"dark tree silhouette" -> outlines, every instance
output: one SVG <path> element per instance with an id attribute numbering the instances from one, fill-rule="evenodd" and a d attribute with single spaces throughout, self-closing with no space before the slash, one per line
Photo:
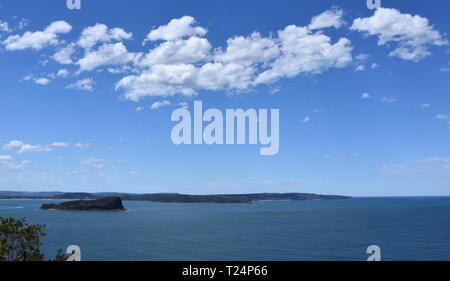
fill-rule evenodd
<path id="1" fill-rule="evenodd" d="M 44 231 L 45 225 L 31 225 L 27 223 L 25 219 L 6 218 L 0 217 L 1 224 L 0 225 L 0 260 L 7 261 L 40 261 L 44 260 L 44 256 L 41 252 L 40 248 L 42 244 L 41 238 L 46 235 Z M 63 254 L 60 248 L 54 260 L 59 261 L 65 260 L 67 256 Z"/>

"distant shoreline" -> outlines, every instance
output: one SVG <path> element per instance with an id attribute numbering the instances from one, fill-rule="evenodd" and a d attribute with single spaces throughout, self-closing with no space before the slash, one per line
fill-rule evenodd
<path id="1" fill-rule="evenodd" d="M 56 192 L 53 194 L 35 192 L 37 193 L 16 192 L 0 191 L 0 200 L 19 200 L 64 201 L 95 200 L 107 197 L 117 197 L 125 201 L 146 201 L 168 203 L 207 203 L 230 204 L 250 204 L 257 201 L 293 201 L 298 200 L 337 199 L 350 199 L 350 196 L 334 195 L 326 195 L 310 193 L 260 193 L 238 194 L 197 195 L 173 193 L 157 193 L 143 194 L 121 193 L 85 193 L 81 192 L 63 193 Z"/>
<path id="2" fill-rule="evenodd" d="M 42 200 L 49 201 L 51 200 L 56 201 L 60 201 L 77 200 L 84 200 L 80 198 L 81 199 L 67 198 L 63 199 L 47 198 L 41 198 L 43 199 L 37 198 L 10 198 L 6 199 L 4 198 L 0 198 L 0 201 L 26 201 L 44 201 Z"/>

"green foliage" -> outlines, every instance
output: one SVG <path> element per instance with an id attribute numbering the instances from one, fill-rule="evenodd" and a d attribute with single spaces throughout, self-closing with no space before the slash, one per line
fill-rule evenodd
<path id="1" fill-rule="evenodd" d="M 39 261 L 43 260 L 43 256 L 40 250 L 41 244 L 41 239 L 45 234 L 44 229 L 46 225 L 29 225 L 24 219 L 6 218 L 2 217 L 0 226 L 0 259 L 7 261 Z"/>
<path id="2" fill-rule="evenodd" d="M 0 225 L 0 261 L 44 261 L 44 256 L 41 252 L 40 248 L 42 244 L 41 239 L 46 235 L 44 231 L 45 225 L 31 225 L 27 223 L 25 219 L 6 218 L 0 217 L 1 224 Z M 63 254 L 62 250 L 60 248 L 54 260 L 55 261 L 62 261 L 66 260 L 67 256 Z"/>
<path id="3" fill-rule="evenodd" d="M 57 253 L 54 259 L 50 261 L 66 261 L 70 256 L 71 255 L 64 254 L 61 248 L 59 249 L 58 249 Z"/>

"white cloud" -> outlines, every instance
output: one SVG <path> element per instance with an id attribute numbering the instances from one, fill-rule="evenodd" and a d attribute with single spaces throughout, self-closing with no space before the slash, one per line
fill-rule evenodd
<path id="1" fill-rule="evenodd" d="M 76 142 L 75 147 L 83 149 L 86 148 L 90 147 L 91 144 L 89 143 L 77 143 Z"/>
<path id="2" fill-rule="evenodd" d="M 145 108 L 141 106 L 139 108 L 138 106 L 135 110 L 136 112 L 140 112 L 144 110 L 145 110 Z"/>
<path id="3" fill-rule="evenodd" d="M 124 30 L 120 28 L 109 28 L 103 24 L 96 24 L 96 25 L 88 27 L 83 30 L 81 35 L 77 43 L 81 47 L 87 49 L 94 47 L 97 43 L 102 42 L 122 41 L 131 39 L 133 34 L 129 33 Z"/>
<path id="4" fill-rule="evenodd" d="M 363 61 L 367 60 L 370 56 L 370 55 L 362 53 L 357 55 L 356 54 L 355 59 L 359 61 Z"/>
<path id="5" fill-rule="evenodd" d="M 70 144 L 65 142 L 56 142 L 49 145 L 52 147 L 66 147 L 70 146 Z"/>
<path id="6" fill-rule="evenodd" d="M 138 176 L 141 174 L 139 172 L 135 171 L 131 171 L 129 174 L 132 176 Z"/>
<path id="7" fill-rule="evenodd" d="M 86 165 L 88 165 L 96 169 L 100 169 L 104 168 L 104 163 L 107 162 L 105 159 L 101 159 L 93 157 L 89 157 L 81 160 L 81 164 Z"/>
<path id="8" fill-rule="evenodd" d="M 51 151 L 55 148 L 60 148 L 69 146 L 69 144 L 64 142 L 55 142 L 49 145 L 35 145 L 25 144 L 24 142 L 17 140 L 13 140 L 8 143 L 5 144 L 1 147 L 5 150 L 16 150 L 17 154 L 21 154 L 29 152 L 47 152 Z"/>
<path id="9" fill-rule="evenodd" d="M 13 158 L 11 156 L 7 155 L 0 155 L 0 160 L 5 161 L 11 161 Z"/>
<path id="10" fill-rule="evenodd" d="M 24 77 L 23 76 L 22 80 L 27 81 L 32 81 L 37 84 L 40 85 L 46 85 L 50 83 L 52 81 L 49 79 L 44 77 L 38 78 L 36 78 L 31 75 L 28 75 Z"/>
<path id="11" fill-rule="evenodd" d="M 42 85 L 46 85 L 51 82 L 51 80 L 47 78 L 38 78 L 34 80 L 36 84 Z"/>
<path id="12" fill-rule="evenodd" d="M 142 66 L 151 66 L 155 64 L 166 64 L 189 63 L 194 63 L 208 59 L 212 47 L 206 38 L 190 37 L 189 39 L 185 40 L 168 41 L 161 44 L 147 53 L 139 63 Z"/>
<path id="13" fill-rule="evenodd" d="M 261 63 L 269 61 L 279 56 L 280 52 L 279 47 L 274 39 L 262 37 L 259 33 L 255 32 L 248 37 L 238 36 L 227 40 L 227 46 L 226 51 L 218 50 L 215 56 L 215 60 L 219 62 L 246 64 Z"/>
<path id="14" fill-rule="evenodd" d="M 57 73 L 56 75 L 59 77 L 61 77 L 65 78 L 69 76 L 70 72 L 66 69 L 60 69 Z"/>
<path id="15" fill-rule="evenodd" d="M 66 89 L 73 89 L 85 91 L 93 91 L 94 87 L 96 83 L 92 78 L 86 78 L 77 81 L 74 83 L 70 84 L 66 86 Z"/>
<path id="16" fill-rule="evenodd" d="M 206 34 L 206 29 L 191 27 L 195 20 L 189 16 L 185 18 L 172 20 L 168 25 L 157 28 L 150 33 L 148 40 L 169 40 L 158 45 L 142 57 L 133 61 L 136 65 L 136 74 L 125 76 L 115 85 L 115 89 L 124 91 L 124 97 L 129 100 L 137 101 L 146 96 L 168 96 L 179 94 L 186 96 L 193 96 L 200 90 L 207 90 L 216 91 L 220 90 L 243 91 L 262 83 L 273 83 L 284 77 L 294 77 L 300 74 L 318 74 L 332 68 L 338 68 L 345 67 L 352 59 L 350 41 L 345 38 L 339 39 L 337 43 L 332 43 L 331 38 L 319 32 L 314 33 L 306 27 L 300 27 L 292 25 L 278 32 L 278 37 L 264 37 L 255 32 L 246 37 L 236 36 L 227 40 L 227 45 L 226 49 L 218 48 L 213 50 L 209 42 L 204 38 L 197 37 Z M 173 26 L 180 26 L 181 30 L 175 30 Z M 195 32 L 191 30 L 204 30 L 205 32 Z"/>
<path id="17" fill-rule="evenodd" d="M 25 28 L 29 25 L 31 21 L 27 19 L 23 18 L 22 18 L 17 25 L 17 29 L 19 30 L 23 30 Z"/>
<path id="18" fill-rule="evenodd" d="M 71 56 L 75 53 L 76 49 L 74 44 L 70 44 L 70 45 L 64 47 L 60 49 L 55 53 L 52 55 L 52 59 L 61 64 L 72 64 L 73 62 Z"/>
<path id="19" fill-rule="evenodd" d="M 305 117 L 304 119 L 299 122 L 305 123 L 309 122 L 311 119 L 310 117 Z"/>
<path id="20" fill-rule="evenodd" d="M 390 52 L 390 56 L 395 56 L 405 60 L 418 61 L 430 55 L 429 47 L 433 45 L 436 46 L 442 46 L 448 44 L 448 41 L 442 38 L 441 34 L 430 25 L 428 19 L 418 15 L 404 14 L 395 9 L 385 8 L 380 8 L 375 11 L 373 16 L 366 18 L 358 18 L 354 20 L 351 29 L 357 31 L 364 32 L 369 35 L 373 35 L 378 36 L 378 45 L 384 45 L 390 43 L 397 43 L 395 49 Z"/>
<path id="21" fill-rule="evenodd" d="M 20 149 L 16 152 L 19 154 L 21 154 L 29 152 L 48 152 L 53 150 L 51 148 L 47 146 L 35 145 L 24 144 L 24 145 L 20 147 Z"/>
<path id="22" fill-rule="evenodd" d="M 160 108 L 165 106 L 169 106 L 170 104 L 170 102 L 166 100 L 161 102 L 159 101 L 155 102 L 151 105 L 151 109 L 156 110 Z"/>
<path id="23" fill-rule="evenodd" d="M 355 72 L 365 71 L 365 66 L 363 65 L 359 65 L 355 68 Z"/>
<path id="24" fill-rule="evenodd" d="M 31 160 L 25 160 L 21 161 L 17 164 L 10 161 L 4 161 L 0 162 L 8 169 L 15 170 L 22 170 L 27 164 L 31 163 Z"/>
<path id="25" fill-rule="evenodd" d="M 397 101 L 397 99 L 392 97 L 384 97 L 379 101 L 386 103 L 393 103 Z"/>
<path id="26" fill-rule="evenodd" d="M 13 149 L 22 147 L 25 144 L 21 141 L 17 140 L 13 140 L 8 143 L 3 145 L 2 148 L 5 150 L 11 150 Z"/>
<path id="27" fill-rule="evenodd" d="M 49 45 L 55 45 L 59 43 L 58 34 L 62 34 L 67 33 L 71 31 L 72 27 L 71 25 L 64 21 L 55 21 L 48 26 L 42 31 L 30 32 L 29 30 L 22 35 L 12 35 L 2 42 L 6 49 L 11 51 L 18 50 L 30 49 L 39 50 Z"/>
<path id="28" fill-rule="evenodd" d="M 428 108 L 431 107 L 431 104 L 421 104 L 420 107 L 424 108 Z"/>
<path id="29" fill-rule="evenodd" d="M 138 75 L 132 75 L 122 78 L 115 86 L 116 90 L 121 89 L 125 89 L 124 97 L 129 100 L 137 101 L 146 96 L 166 96 L 173 95 L 177 93 L 181 93 L 184 95 L 190 96 L 196 94 L 192 87 L 195 86 L 191 83 L 195 80 L 195 73 L 197 70 L 195 66 L 190 64 L 168 65 L 158 65 L 153 65 L 150 69 L 143 71 Z"/>
<path id="30" fill-rule="evenodd" d="M 341 38 L 335 42 L 321 31 L 314 32 L 307 26 L 303 27 L 292 25 L 286 27 L 274 35 L 266 37 L 255 31 L 247 36 L 234 36 L 228 39 L 225 46 L 213 48 L 208 40 L 202 37 L 208 32 L 205 28 L 197 25 L 194 17 L 186 16 L 172 20 L 167 24 L 154 29 L 149 33 L 146 40 L 164 40 L 157 43 L 146 52 L 129 52 L 122 41 L 132 39 L 132 34 L 120 28 L 109 28 L 103 24 L 98 24 L 85 28 L 76 42 L 68 43 L 53 54 L 52 59 L 61 64 L 75 64 L 79 66 L 78 74 L 84 71 L 92 71 L 104 66 L 116 66 L 107 68 L 109 72 L 117 74 L 126 73 L 115 85 L 115 90 L 123 92 L 123 96 L 129 100 L 137 101 L 147 96 L 169 96 L 177 94 L 192 96 L 203 90 L 217 91 L 224 90 L 236 92 L 248 91 L 260 84 L 271 84 L 282 78 L 291 78 L 301 75 L 310 75 L 319 74 L 332 68 L 341 68 L 347 66 L 352 60 L 352 49 L 349 39 Z M 313 18 L 311 22 L 312 29 L 319 26 L 340 26 L 342 10 L 334 9 Z M 91 78 L 86 78 L 65 86 L 66 88 L 92 91 L 96 82 Z M 59 77 L 68 77 L 71 73 L 65 69 L 57 73 L 51 74 L 38 81 L 30 76 L 29 79 L 42 84 L 48 84 L 50 80 Z M 55 38 L 46 44 L 56 44 L 60 42 Z M 48 26 L 46 32 L 59 30 Z"/>
<path id="31" fill-rule="evenodd" d="M 378 64 L 376 63 L 372 63 L 371 65 L 371 69 L 374 69 L 378 68 Z"/>
<path id="32" fill-rule="evenodd" d="M 450 118 L 449 115 L 445 114 L 439 114 L 435 116 L 435 119 L 444 120 L 446 120 Z"/>
<path id="33" fill-rule="evenodd" d="M 317 29 L 321 29 L 331 27 L 333 27 L 337 29 L 344 25 L 345 23 L 342 18 L 343 14 L 342 10 L 338 8 L 333 8 L 329 10 L 328 10 L 317 16 L 314 16 L 311 21 L 310 25 L 308 27 L 312 30 Z"/>
<path id="34" fill-rule="evenodd" d="M 8 22 L 5 22 L 0 20 L 0 32 L 10 32 L 12 31 L 9 26 Z"/>
<path id="35" fill-rule="evenodd" d="M 90 71 L 100 66 L 107 65 L 123 65 L 130 61 L 134 58 L 133 54 L 129 53 L 123 43 L 117 43 L 113 44 L 105 44 L 101 46 L 95 51 L 87 51 L 85 56 L 76 63 L 80 66 L 80 71 Z"/>
<path id="36" fill-rule="evenodd" d="M 206 28 L 194 26 L 196 22 L 194 18 L 190 16 L 184 16 L 181 18 L 173 19 L 166 25 L 159 26 L 158 28 L 151 31 L 148 35 L 146 39 L 150 41 L 163 40 L 167 41 L 180 39 L 185 37 L 198 36 L 204 36 L 207 32 Z"/>
<path id="37" fill-rule="evenodd" d="M 319 74 L 331 68 L 342 68 L 352 61 L 352 56 L 351 54 L 352 48 L 349 40 L 345 38 L 340 38 L 337 43 L 332 43 L 330 37 L 320 33 L 313 33 L 306 27 L 302 27 L 291 25 L 278 32 L 282 53 L 271 65 L 270 69 L 265 71 L 258 76 L 255 83 L 272 83 L 283 77 L 291 78 L 301 74 Z"/>
<path id="38" fill-rule="evenodd" d="M 361 99 L 369 99 L 370 98 L 370 94 L 368 93 L 364 93 L 361 95 Z"/>

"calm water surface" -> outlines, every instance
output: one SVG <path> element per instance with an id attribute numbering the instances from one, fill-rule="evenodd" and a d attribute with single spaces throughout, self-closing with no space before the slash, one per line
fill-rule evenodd
<path id="1" fill-rule="evenodd" d="M 25 217 L 31 223 L 46 224 L 47 237 L 43 240 L 46 257 L 54 256 L 58 248 L 64 248 L 73 244 L 81 246 L 83 260 L 365 260 L 368 256 L 365 252 L 367 246 L 375 244 L 381 247 L 383 260 L 450 260 L 450 197 L 430 198 L 359 198 L 348 200 L 289 201 L 277 202 L 257 202 L 253 204 L 185 204 L 124 201 L 126 212 L 71 212 L 38 210 L 41 204 L 49 201 L 19 200 L 0 201 L 0 216 Z"/>

